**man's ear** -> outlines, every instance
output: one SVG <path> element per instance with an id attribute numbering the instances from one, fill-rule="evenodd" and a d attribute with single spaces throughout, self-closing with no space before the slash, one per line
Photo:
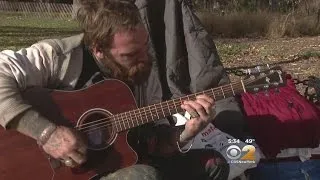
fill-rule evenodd
<path id="1" fill-rule="evenodd" d="M 103 59 L 104 55 L 102 51 L 99 49 L 95 47 L 91 49 L 93 50 L 92 51 L 95 57 L 99 59 Z"/>

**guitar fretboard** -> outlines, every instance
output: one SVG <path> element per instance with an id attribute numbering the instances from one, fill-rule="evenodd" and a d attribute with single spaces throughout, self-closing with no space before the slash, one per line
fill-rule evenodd
<path id="1" fill-rule="evenodd" d="M 203 91 L 192 94 L 182 97 L 170 100 L 155 104 L 125 112 L 111 116 L 111 120 L 115 122 L 114 125 L 114 129 L 118 132 L 124 131 L 147 123 L 161 119 L 174 114 L 183 112 L 181 105 L 185 100 L 195 100 L 198 95 L 204 94 L 211 97 L 216 101 L 230 97 L 231 97 L 239 93 L 246 92 L 245 85 L 242 80 L 236 83 L 231 83 L 227 85 L 221 86 L 217 88 L 213 88 Z"/>

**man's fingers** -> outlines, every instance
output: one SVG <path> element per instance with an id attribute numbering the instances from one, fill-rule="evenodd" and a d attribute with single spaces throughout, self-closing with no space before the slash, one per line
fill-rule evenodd
<path id="1" fill-rule="evenodd" d="M 205 118 L 207 115 L 206 110 L 198 103 L 194 101 L 188 101 L 184 103 L 185 107 L 189 108 L 187 109 L 186 109 L 191 115 L 193 111 L 195 111 L 201 116 L 199 117 Z"/>
<path id="2" fill-rule="evenodd" d="M 78 152 L 85 155 L 87 151 L 87 146 L 83 145 L 79 146 L 79 148 L 77 150 Z"/>
<path id="3" fill-rule="evenodd" d="M 196 99 L 202 99 L 210 103 L 210 104 L 214 104 L 214 99 L 206 95 L 202 95 L 204 94 L 196 96 Z"/>
<path id="4" fill-rule="evenodd" d="M 201 98 L 197 99 L 196 102 L 202 106 L 205 110 L 207 114 L 210 114 L 212 110 L 212 104 L 205 100 Z"/>

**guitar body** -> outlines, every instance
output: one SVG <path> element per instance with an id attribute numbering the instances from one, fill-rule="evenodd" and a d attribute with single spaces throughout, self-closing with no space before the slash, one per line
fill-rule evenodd
<path id="1" fill-rule="evenodd" d="M 115 80 L 104 80 L 85 89 L 74 91 L 61 91 L 38 88 L 33 88 L 22 94 L 27 101 L 44 116 L 55 123 L 75 128 L 82 132 L 89 145 L 88 154 L 88 161 L 82 167 L 72 169 L 60 164 L 58 160 L 50 159 L 41 149 L 34 140 L 23 135 L 15 131 L 7 130 L 0 130 L 0 179 L 9 180 L 31 179 L 36 180 L 44 180 L 48 179 L 61 180 L 79 180 L 98 179 L 99 175 L 116 171 L 117 170 L 135 164 L 138 160 L 138 155 L 132 147 L 141 149 L 141 143 L 137 143 L 136 136 L 128 136 L 128 130 L 139 126 L 171 115 L 180 112 L 180 106 L 184 100 L 195 99 L 197 94 L 205 94 L 214 98 L 215 101 L 237 94 L 250 91 L 255 93 L 259 91 L 281 86 L 285 83 L 284 73 L 281 72 L 280 68 L 276 67 L 267 70 L 262 73 L 251 73 L 248 79 L 204 91 L 175 99 L 151 105 L 138 109 L 133 95 L 129 87 L 121 81 Z M 139 158 L 140 162 L 148 162 L 142 155 Z M 140 156 L 142 151 L 138 150 Z"/>
<path id="2" fill-rule="evenodd" d="M 41 149 L 34 140 L 15 131 L 0 129 L 0 179 L 9 180 L 31 179 L 38 180 L 52 179 L 59 180 L 79 180 L 96 179 L 97 174 L 106 173 L 135 164 L 138 159 L 136 152 L 132 149 L 127 140 L 128 131 L 125 131 L 117 133 L 113 127 L 104 129 L 102 144 L 100 135 L 100 142 L 91 143 L 96 140 L 89 140 L 88 159 L 87 163 L 83 167 L 73 169 L 65 166 L 57 160 L 53 159 L 49 162 L 49 158 Z M 76 91 L 61 91 L 45 89 L 38 89 L 34 88 L 24 94 L 24 98 L 38 110 L 42 115 L 59 124 L 74 127 L 87 123 L 98 118 L 103 119 L 111 115 L 131 110 L 137 108 L 135 100 L 131 91 L 123 82 L 116 80 L 104 80 L 88 88 Z M 106 143 L 109 146 L 105 147 Z"/>

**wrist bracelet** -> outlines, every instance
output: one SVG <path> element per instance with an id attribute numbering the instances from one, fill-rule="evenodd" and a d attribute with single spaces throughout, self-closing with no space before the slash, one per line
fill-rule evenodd
<path id="1" fill-rule="evenodd" d="M 58 127 L 54 124 L 50 124 L 49 126 L 44 129 L 38 139 L 38 144 L 42 146 L 43 145 L 48 141 L 50 137 L 56 129 Z"/>
<path id="2" fill-rule="evenodd" d="M 178 141 L 176 142 L 177 144 L 178 149 L 181 153 L 185 153 L 189 152 L 192 147 L 194 142 L 194 137 L 188 149 L 187 150 L 183 150 L 181 149 Z"/>
<path id="3" fill-rule="evenodd" d="M 183 141 L 183 137 L 182 136 L 183 133 L 184 132 L 180 133 L 179 138 L 176 143 L 177 143 L 178 150 L 182 153 L 186 153 L 189 152 L 193 145 L 194 139 L 194 137 L 190 145 L 187 150 L 182 150 L 179 144 L 179 141 L 183 143 L 183 142 L 187 142 L 185 141 Z"/>

